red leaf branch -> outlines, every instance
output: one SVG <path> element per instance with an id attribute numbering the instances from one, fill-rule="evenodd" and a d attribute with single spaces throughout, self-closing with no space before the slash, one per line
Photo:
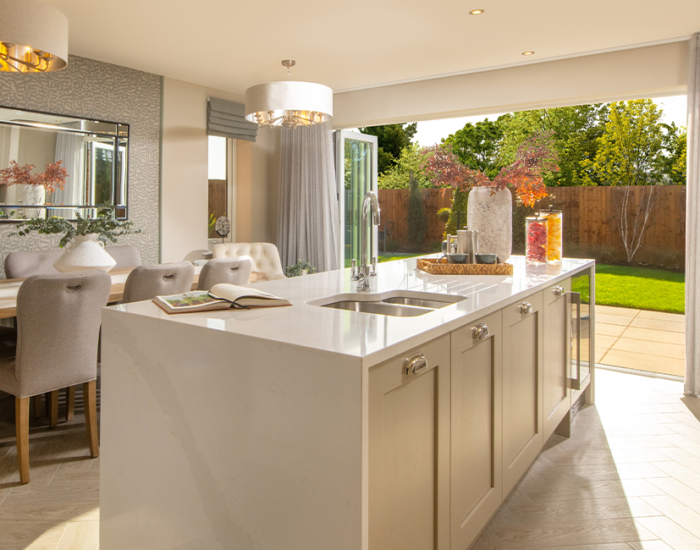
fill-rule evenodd
<path id="1" fill-rule="evenodd" d="M 13 185 L 39 185 L 44 187 L 47 193 L 53 193 L 57 188 L 63 191 L 68 172 L 62 165 L 62 160 L 47 165 L 44 173 L 37 175 L 30 174 L 35 165 L 29 164 L 20 167 L 16 161 L 12 160 L 9 167 L 4 169 L 0 170 L 0 185 L 12 186 Z"/>

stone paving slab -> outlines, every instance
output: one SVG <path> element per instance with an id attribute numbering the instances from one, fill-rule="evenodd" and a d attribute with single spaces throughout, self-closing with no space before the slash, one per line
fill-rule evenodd
<path id="1" fill-rule="evenodd" d="M 596 362 L 600 364 L 679 376 L 684 376 L 685 340 L 685 315 L 605 306 L 596 306 Z"/>

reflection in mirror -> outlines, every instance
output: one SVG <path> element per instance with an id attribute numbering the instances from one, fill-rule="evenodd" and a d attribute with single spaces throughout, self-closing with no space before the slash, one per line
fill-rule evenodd
<path id="1" fill-rule="evenodd" d="M 8 168 L 13 160 L 20 168 L 30 164 L 34 166 L 31 173 L 35 175 L 43 173 L 49 165 L 59 161 L 68 174 L 63 187 L 49 193 L 40 185 L 0 185 L 0 221 L 16 221 L 33 217 L 57 216 L 73 219 L 78 209 L 83 217 L 94 217 L 97 211 L 96 206 L 110 202 L 116 205 L 116 215 L 118 219 L 127 219 L 127 188 L 129 125 L 18 110 L 0 107 L 0 169 Z"/>

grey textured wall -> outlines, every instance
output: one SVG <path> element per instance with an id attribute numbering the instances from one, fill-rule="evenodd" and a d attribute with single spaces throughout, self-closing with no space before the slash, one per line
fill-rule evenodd
<path id="1" fill-rule="evenodd" d="M 0 73 L 0 106 L 40 111 L 130 124 L 129 161 L 128 175 L 129 189 L 129 218 L 144 233 L 122 237 L 118 243 L 138 245 L 144 263 L 157 263 L 159 258 L 159 193 L 160 129 L 162 77 L 123 67 L 70 55 L 68 67 L 56 73 L 24 75 Z M 16 250 L 37 250 L 56 246 L 61 236 L 46 236 L 8 237 L 14 224 L 0 224 L 0 276 L 5 277 L 2 264 L 7 253 Z"/>

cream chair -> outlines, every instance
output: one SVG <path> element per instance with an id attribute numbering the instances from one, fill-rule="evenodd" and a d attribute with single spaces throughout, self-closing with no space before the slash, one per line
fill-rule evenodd
<path id="1" fill-rule="evenodd" d="M 284 272 L 277 247 L 273 244 L 269 243 L 222 243 L 213 246 L 213 259 L 229 258 L 231 259 L 246 256 L 251 258 L 253 262 L 252 273 L 250 282 L 258 282 L 261 280 L 273 280 L 286 278 Z"/>

